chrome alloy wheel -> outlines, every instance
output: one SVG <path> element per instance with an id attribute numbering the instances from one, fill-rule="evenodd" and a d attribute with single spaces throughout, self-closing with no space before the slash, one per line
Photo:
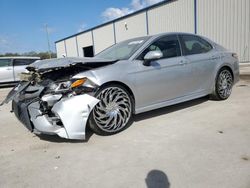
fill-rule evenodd
<path id="1" fill-rule="evenodd" d="M 97 96 L 97 97 L 100 101 L 95 107 L 93 111 L 93 118 L 97 126 L 102 130 L 108 132 L 117 132 L 125 127 L 129 120 L 131 115 L 131 111 L 132 109 L 130 97 L 128 95 L 124 90 L 118 87 L 109 87 L 101 91 Z"/>
<path id="2" fill-rule="evenodd" d="M 229 70 L 225 69 L 226 70 L 222 70 L 219 75 L 218 80 L 217 90 L 219 95 L 222 99 L 225 99 L 229 97 L 231 93 L 233 84 L 233 78 L 231 72 Z"/>

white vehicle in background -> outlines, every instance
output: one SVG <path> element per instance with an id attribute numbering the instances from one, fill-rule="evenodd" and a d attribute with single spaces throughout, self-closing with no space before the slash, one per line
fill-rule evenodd
<path id="1" fill-rule="evenodd" d="M 9 85 L 14 84 L 19 81 L 19 74 L 26 71 L 26 67 L 30 64 L 36 61 L 36 60 L 40 60 L 40 57 L 25 57 L 19 56 L 21 57 L 0 57 L 0 85 Z"/>

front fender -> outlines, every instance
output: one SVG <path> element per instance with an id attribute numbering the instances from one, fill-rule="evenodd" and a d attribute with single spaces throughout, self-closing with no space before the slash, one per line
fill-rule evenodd
<path id="1" fill-rule="evenodd" d="M 63 99 L 57 103 L 53 106 L 52 111 L 59 116 L 67 133 L 69 139 L 85 139 L 85 131 L 88 118 L 91 112 L 94 107 L 99 101 L 98 99 L 87 94 L 82 94 L 84 95 L 80 95 L 69 98 Z"/>

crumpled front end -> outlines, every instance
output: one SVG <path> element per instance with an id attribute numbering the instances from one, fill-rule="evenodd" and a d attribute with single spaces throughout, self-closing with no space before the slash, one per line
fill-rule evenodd
<path id="1" fill-rule="evenodd" d="M 85 131 L 88 118 L 93 108 L 99 101 L 94 95 L 99 86 L 87 77 L 73 79 L 73 76 L 79 72 L 85 70 L 85 67 L 72 67 L 50 71 L 52 70 L 45 71 L 44 73 L 33 72 L 25 73 L 21 76 L 22 82 L 11 91 L 3 103 L 6 103 L 12 100 L 12 105 L 13 111 L 19 120 L 32 132 L 37 133 L 49 134 L 53 135 L 55 134 L 68 139 L 85 139 Z"/>
<path id="2" fill-rule="evenodd" d="M 51 94 L 43 94 L 43 87 L 33 87 L 33 92 L 28 90 L 33 86 L 29 86 L 26 90 L 19 94 L 13 99 L 12 106 L 14 112 L 18 119 L 31 131 L 35 133 L 40 133 L 53 135 L 55 134 L 61 137 L 69 139 L 85 139 L 85 131 L 87 122 L 89 115 L 94 107 L 99 101 L 99 100 L 92 96 L 88 94 L 73 95 Z"/>
<path id="3" fill-rule="evenodd" d="M 87 94 L 75 96 L 68 98 L 63 98 L 60 100 L 56 101 L 51 110 L 51 114 L 44 114 L 40 109 L 41 107 L 39 101 L 33 103 L 28 106 L 28 110 L 30 117 L 30 119 L 34 126 L 35 131 L 47 134 L 56 134 L 63 138 L 72 139 L 85 139 L 85 130 L 89 114 L 94 107 L 99 101 L 95 98 Z M 55 96 L 51 95 L 50 97 L 52 98 Z M 47 101 L 42 101 L 45 102 Z"/>

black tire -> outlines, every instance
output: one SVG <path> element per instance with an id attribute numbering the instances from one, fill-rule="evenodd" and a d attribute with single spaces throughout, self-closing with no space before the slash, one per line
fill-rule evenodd
<path id="1" fill-rule="evenodd" d="M 88 125 L 93 132 L 99 135 L 103 135 L 104 136 L 116 134 L 124 130 L 130 126 L 132 122 L 132 118 L 134 105 L 134 101 L 133 98 L 126 88 L 118 84 L 110 84 L 100 88 L 95 95 L 95 97 L 101 100 L 93 109 L 89 117 Z M 105 121 L 107 122 L 105 125 Z"/>
<path id="2" fill-rule="evenodd" d="M 234 82 L 232 72 L 228 69 L 230 68 L 223 67 L 225 68 L 220 69 L 216 77 L 215 85 L 213 93 L 211 94 L 211 98 L 217 100 L 225 100 L 231 95 L 233 84 Z"/>

